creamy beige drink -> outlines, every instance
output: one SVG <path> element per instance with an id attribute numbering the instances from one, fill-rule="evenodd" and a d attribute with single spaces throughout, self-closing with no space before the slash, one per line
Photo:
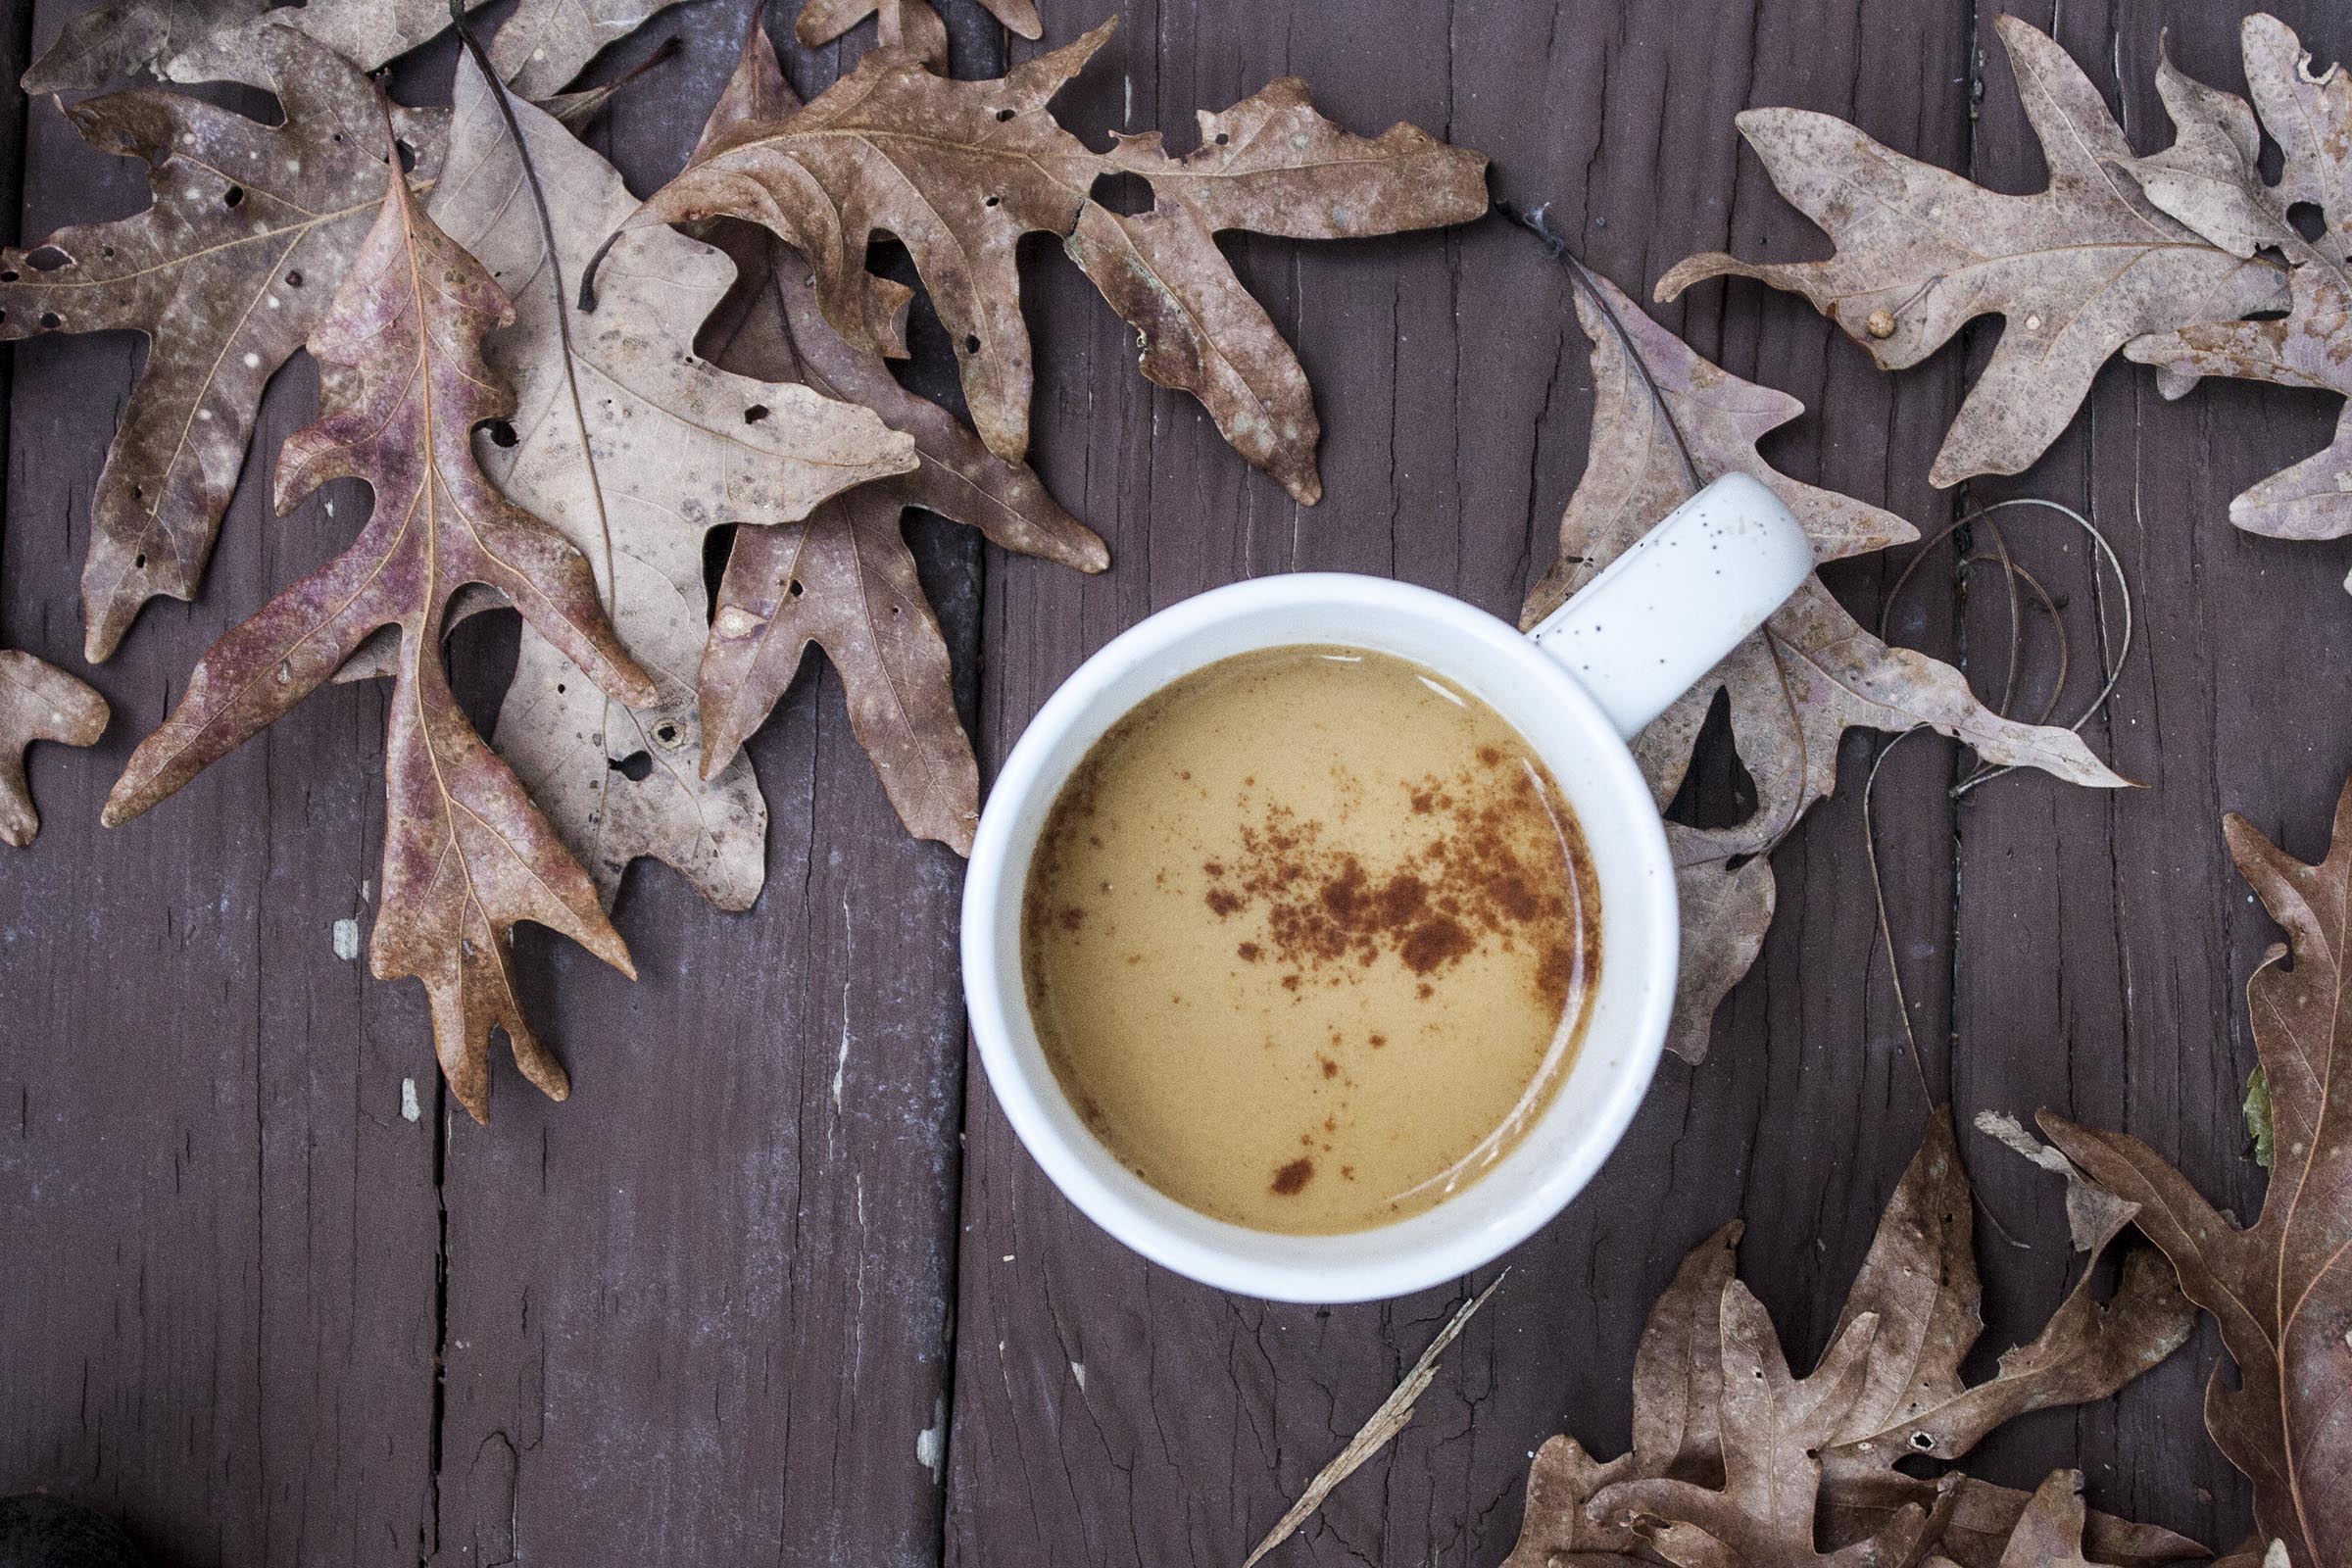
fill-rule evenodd
<path id="1" fill-rule="evenodd" d="M 1600 959 L 1598 900 L 1577 826 L 1555 783 L 1508 721 L 1403 659 L 1343 647 L 1264 650 L 1207 667 L 1158 693 L 1095 746 L 1054 806 L 1030 871 L 1023 912 L 1024 973 L 1031 1012 L 1060 1084 L 1107 1147 L 1144 1179 L 1194 1209 L 1259 1229 L 1317 1234 L 1363 1229 L 1430 1206 L 1489 1169 L 1550 1100 L 1573 1058 Z"/>

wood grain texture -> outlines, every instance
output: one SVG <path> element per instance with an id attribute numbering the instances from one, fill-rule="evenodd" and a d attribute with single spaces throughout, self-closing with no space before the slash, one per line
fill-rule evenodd
<path id="1" fill-rule="evenodd" d="M 252 464 L 197 605 L 157 604 L 96 681 L 118 717 L 96 751 L 35 750 L 44 836 L 0 872 L 0 1492 L 43 1488 L 120 1510 L 165 1564 L 675 1561 L 1151 1564 L 1236 1560 L 1382 1396 L 1473 1282 L 1385 1305 L 1317 1310 L 1229 1298 L 1136 1261 L 1075 1213 L 1017 1146 L 965 1050 L 955 963 L 956 860 L 899 832 L 826 670 L 803 680 L 750 749 L 771 802 L 768 891 L 749 916 L 718 915 L 659 865 L 633 872 L 615 915 L 646 978 L 633 987 L 564 944 L 524 939 L 520 964 L 576 1093 L 550 1105 L 501 1067 L 489 1130 L 452 1119 L 432 1070 L 421 995 L 335 956 L 334 922 L 366 921 L 380 841 L 381 694 L 337 687 L 124 830 L 95 826 L 105 788 L 210 640 L 347 539 L 365 493 L 344 485 L 278 522 Z M 2048 1104 L 2142 1135 L 2241 1214 L 2259 1199 L 2235 1106 L 2251 1053 L 2240 990 L 2272 932 L 2228 869 L 2218 818 L 2239 808 L 2291 851 L 2315 855 L 2352 749 L 2326 675 L 2352 655 L 2345 548 L 2256 540 L 2227 527 L 2228 497 L 2326 439 L 2325 401 L 2220 383 L 2167 406 L 2145 370 L 2116 366 L 2044 464 L 1983 491 L 2091 507 L 2132 573 L 2143 647 L 2091 744 L 2150 789 L 2103 797 L 2023 774 L 1949 803 L 1966 759 L 1933 737 L 1904 742 L 1879 779 L 1879 836 L 1911 1017 L 1933 1086 L 1970 1113 Z M 1306 566 L 1372 571 L 1441 587 L 1506 615 L 1545 564 L 1583 457 L 1591 388 L 1563 276 L 1534 237 L 1498 217 L 1447 234 L 1313 246 L 1243 237 L 1226 248 L 1315 380 L 1328 500 L 1304 511 L 1228 451 L 1196 406 L 1136 374 L 1133 336 L 1049 246 L 1024 270 L 1039 366 L 1033 456 L 1057 497 L 1109 539 L 1114 566 L 1099 579 L 980 549 L 964 530 L 909 523 L 989 770 L 1057 681 L 1150 610 L 1239 577 Z M 1622 1447 L 1635 1334 L 1684 1250 L 1735 1213 L 1748 1217 L 1743 1268 L 1801 1366 L 1815 1354 L 1925 1118 L 1871 911 L 1858 795 L 1880 738 L 1847 738 L 1839 787 L 1778 854 L 1780 915 L 1698 1070 L 1672 1061 L 1593 1192 L 1523 1248 L 1396 1445 L 1348 1483 L 1273 1563 L 1494 1563 L 1515 1536 L 1528 1451 L 1554 1430 Z M 1984 7 L 1793 0 L 1401 7 L 1361 0 L 1128 0 L 1118 36 L 1058 105 L 1083 137 L 1158 125 L 1189 147 L 1191 119 L 1295 71 L 1336 121 L 1369 134 L 1401 118 L 1494 155 L 1493 186 L 1635 295 L 1692 250 L 1790 259 L 1827 252 L 1732 133 L 1737 109 L 1782 103 L 1842 115 L 1892 146 L 2013 191 L 2040 177 Z M 1938 527 L 1960 505 L 1923 476 L 1994 324 L 1911 373 L 1886 376 L 1799 301 L 1738 282 L 1703 286 L 1657 315 L 1706 356 L 1815 410 L 1766 445 L 1782 468 Z M 19 344 L 11 362 L 0 639 L 78 669 L 74 586 L 91 486 L 137 353 L 113 334 Z M 2200 1430 L 2210 1335 L 2108 1405 L 2030 1417 L 1986 1445 L 1981 1467 L 2011 1485 L 2080 1462 L 2094 1502 L 2229 1544 L 2246 1528 L 2245 1491 Z M 734 55 L 743 7 L 709 0 L 668 13 L 596 70 L 622 72 L 674 33 L 683 53 L 621 93 L 591 137 L 642 192 L 677 169 Z M 2192 74 L 2235 82 L 2232 8 L 2117 1 L 2056 18 L 2142 151 L 2168 139 L 2150 84 L 2159 28 Z M 1991 1224 L 1981 1229 L 1991 1354 L 2041 1319 L 2071 1269 L 2049 1178 L 1963 1133 Z M 87 151 L 45 104 L 0 111 L 0 203 L 24 236 L 138 205 L 136 168 Z M 1889 630 L 1998 690 L 2008 632 L 1996 583 L 1963 581 L 1947 542 L 1912 581 Z M 2079 700 L 2119 608 L 2063 523 L 2015 519 L 2008 544 L 2067 599 Z M 959 74 L 997 71 L 1006 40 L 976 2 L 945 3 Z M 1741 808 L 1735 767 L 1715 740 L 1676 810 L 1718 822 Z M 45 0 L 0 33 L 0 73 L 52 36 L 80 0 Z M 1874 626 L 1898 561 L 1834 566 L 1830 585 Z M 270 393 L 257 452 L 305 421 L 314 392 L 301 361 Z M 771 19 L 797 87 L 821 88 L 871 37 L 802 52 Z M 2278 9 L 2322 55 L 2352 51 L 2352 31 L 2315 0 Z M 494 703 L 497 635 L 468 627 L 455 656 Z M 446 91 L 447 41 L 397 74 L 411 98 Z M 1100 19 L 1054 0 L 1029 57 Z M 953 400 L 948 356 L 918 338 L 915 382 Z"/>

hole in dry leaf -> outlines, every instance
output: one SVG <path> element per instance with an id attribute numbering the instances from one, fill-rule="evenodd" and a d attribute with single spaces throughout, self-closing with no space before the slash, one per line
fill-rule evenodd
<path id="1" fill-rule="evenodd" d="M 509 420 L 497 419 L 487 423 L 484 428 L 494 445 L 504 448 L 513 448 L 518 443 L 518 434 Z"/>
<path id="2" fill-rule="evenodd" d="M 245 192 L 242 186 L 231 184 L 223 195 L 223 206 L 233 209 L 241 205 L 245 197 Z"/>
<path id="3" fill-rule="evenodd" d="M 55 329 L 62 325 L 62 321 L 59 316 L 53 312 L 43 312 L 39 318 L 39 325 L 45 329 Z"/>
<path id="4" fill-rule="evenodd" d="M 2297 202 L 2290 205 L 2286 216 L 2289 222 L 2306 242 L 2318 241 L 2326 234 L 2327 228 L 2324 212 L 2316 203 Z"/>
<path id="5" fill-rule="evenodd" d="M 1001 203 L 1001 199 L 998 195 L 992 194 L 984 198 L 984 206 L 988 208 L 997 208 Z"/>
<path id="6" fill-rule="evenodd" d="M 1754 815 L 1759 801 L 1754 779 L 1739 757 L 1727 691 L 1718 690 L 1711 702 L 1693 747 L 1691 761 L 1675 796 L 1663 815 L 1673 823 L 1705 831 L 1737 827 Z"/>
<path id="7" fill-rule="evenodd" d="M 677 725 L 670 721 L 664 721 L 655 727 L 653 739 L 665 748 L 674 748 L 682 742 L 682 733 Z"/>
<path id="8" fill-rule="evenodd" d="M 714 614 L 718 592 L 723 579 L 726 564 L 731 552 L 736 528 L 731 523 L 710 530 L 703 540 L 703 575 L 706 591 L 706 615 Z"/>
<path id="9" fill-rule="evenodd" d="M 805 592 L 805 586 L 797 579 L 793 579 L 788 583 L 787 594 L 788 599 L 798 600 Z"/>
<path id="10" fill-rule="evenodd" d="M 285 275 L 285 281 L 289 286 L 298 288 L 304 285 L 304 275 L 300 270 L 292 270 Z"/>
<path id="11" fill-rule="evenodd" d="M 28 253 L 25 261 L 35 270 L 41 271 L 53 271 L 71 264 L 72 259 L 68 253 L 56 245 L 43 245 Z"/>
<path id="12" fill-rule="evenodd" d="M 1214 144 L 1220 146 L 1228 145 L 1231 139 L 1229 133 L 1219 132 L 1213 138 Z"/>
<path id="13" fill-rule="evenodd" d="M 755 404 L 744 410 L 743 419 L 746 424 L 756 424 L 767 418 L 771 412 L 767 406 Z"/>
<path id="14" fill-rule="evenodd" d="M 1009 108 L 1001 108 L 995 112 L 995 119 L 1000 122 L 1008 122 L 1014 118 L 1015 111 Z"/>
<path id="15" fill-rule="evenodd" d="M 1099 175 L 1090 186 L 1089 197 L 1095 204 L 1110 212 L 1133 217 L 1151 211 L 1156 202 L 1151 183 L 1138 173 L 1120 172 Z"/>
<path id="16" fill-rule="evenodd" d="M 649 752 L 638 751 L 621 760 L 608 763 L 610 768 L 633 782 L 642 781 L 650 775 L 654 763 Z"/>
<path id="17" fill-rule="evenodd" d="M 110 244 L 101 246 L 102 258 L 111 260 L 117 255 L 116 248 Z"/>
<path id="18" fill-rule="evenodd" d="M 14 270 L 0 270 L 0 282 L 15 282 L 20 280 L 20 273 Z"/>
<path id="19" fill-rule="evenodd" d="M 1914 1447 L 1922 1451 L 1931 1450 L 1935 1446 L 1935 1441 L 1931 1435 L 1925 1432 L 1916 1432 L 1912 1435 L 1911 1443 Z"/>
<path id="20" fill-rule="evenodd" d="M 977 354 L 980 349 L 980 341 L 975 334 L 967 334 L 964 340 L 964 351 L 968 354 Z"/>
<path id="21" fill-rule="evenodd" d="M 566 693 L 567 689 L 567 685 L 563 682 L 559 682 L 555 688 L 558 695 L 563 695 Z"/>
<path id="22" fill-rule="evenodd" d="M 147 556 L 143 553 L 137 553 L 134 557 L 134 569 L 144 569 L 147 564 Z"/>

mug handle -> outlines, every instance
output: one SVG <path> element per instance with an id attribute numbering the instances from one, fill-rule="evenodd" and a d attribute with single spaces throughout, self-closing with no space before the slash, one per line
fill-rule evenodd
<path id="1" fill-rule="evenodd" d="M 1759 481 L 1744 473 L 1729 473 L 1709 484 L 1649 530 L 1527 636 L 1571 671 L 1629 743 L 1767 619 L 1800 587 L 1816 565 L 1811 542 L 1786 505 Z"/>

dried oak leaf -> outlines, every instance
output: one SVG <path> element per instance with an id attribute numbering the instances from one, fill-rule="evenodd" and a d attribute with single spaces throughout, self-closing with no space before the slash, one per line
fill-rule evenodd
<path id="1" fill-rule="evenodd" d="M 2092 1568 L 2085 1554 L 2086 1508 L 2082 1499 L 2083 1480 L 2080 1471 L 2056 1470 L 2046 1477 L 2018 1520 L 1999 1562 L 1999 1568 Z"/>
<path id="2" fill-rule="evenodd" d="M 2067 426 L 2104 362 L 2136 335 L 2283 306 L 2284 282 L 2278 269 L 2214 246 L 2150 204 L 2122 171 L 2133 154 L 2092 83 L 2055 41 L 2014 16 L 1995 19 L 2050 176 L 2046 189 L 2025 197 L 1998 193 L 1895 152 L 1834 117 L 1789 109 L 1749 110 L 1738 124 L 1784 195 L 1832 236 L 1838 252 L 1826 261 L 1755 265 L 1719 252 L 1688 258 L 1659 280 L 1657 298 L 1667 301 L 1696 281 L 1730 272 L 1803 294 L 1887 370 L 1918 365 L 1978 315 L 1999 314 L 2005 324 L 1993 356 L 1961 406 L 1930 473 L 1943 487 L 1979 474 L 2019 472 L 2038 458 Z"/>
<path id="3" fill-rule="evenodd" d="M 33 96 L 98 88 L 155 69 L 217 31 L 244 24 L 262 13 L 268 0 L 110 0 L 68 18 L 50 46 L 21 76 L 22 89 Z"/>
<path id="4" fill-rule="evenodd" d="M 371 71 L 431 40 L 451 25 L 450 0 L 308 0 L 300 6 L 280 6 L 249 21 L 227 19 L 163 59 L 162 74 L 180 82 L 221 79 L 249 81 L 257 45 L 270 27 L 287 26 L 311 35 L 362 69 Z M 492 69 L 518 94 L 534 100 L 547 99 L 566 86 L 607 45 L 631 32 L 678 0 L 521 0 L 488 46 Z M 491 0 L 465 0 L 469 13 Z"/>
<path id="5" fill-rule="evenodd" d="M 1653 1551 L 1681 1564 L 1909 1562 L 1931 1547 L 1967 1568 L 1993 1568 L 2029 1496 L 1956 1473 L 1929 1481 L 1894 1468 L 1904 1458 L 1957 1459 L 1998 1424 L 2027 1410 L 2104 1397 L 2183 1343 L 2195 1317 L 2160 1256 L 2143 1248 L 2127 1258 L 2121 1285 L 2104 1303 L 2089 1295 L 2090 1269 L 2034 1341 L 2005 1354 L 1994 1376 L 1970 1388 L 1959 1369 L 1983 1327 L 1973 1243 L 1973 1201 L 1946 1114 L 1938 1112 L 1891 1197 L 1819 1370 L 1801 1383 L 1788 1375 L 1759 1305 L 1732 1277 L 1740 1226 L 1730 1224 L 1691 1251 L 1653 1307 L 1634 1364 L 1633 1450 L 1600 1464 L 1565 1436 L 1547 1442 L 1531 1470 L 1523 1535 L 1506 1568 Z M 2165 1531 L 2098 1515 L 2091 1518 L 2092 1545 L 2103 1561 L 2149 1566 L 2198 1552 L 2194 1544 Z M 2127 1208 L 2097 1241 L 2093 1261 L 2129 1216 Z"/>
<path id="6" fill-rule="evenodd" d="M 924 0 L 806 0 L 796 21 L 796 36 L 803 46 L 815 49 L 834 41 L 870 15 L 878 17 L 878 40 L 885 46 L 906 47 L 923 59 L 930 68 L 944 74 L 947 62 L 947 31 L 937 12 Z M 1013 33 L 1031 40 L 1042 36 L 1043 26 L 1032 0 L 980 0 L 989 13 Z"/>
<path id="7" fill-rule="evenodd" d="M 1222 115 L 1202 115 L 1203 147 L 1182 161 L 1166 156 L 1154 135 L 1124 140 L 1112 153 L 1095 153 L 1054 122 L 1045 105 L 1109 37 L 1111 23 L 993 81 L 951 80 L 932 74 L 917 51 L 880 47 L 805 109 L 781 121 L 743 122 L 712 141 L 630 220 L 630 226 L 733 216 L 763 223 L 809 260 L 826 318 L 856 348 L 880 346 L 863 262 L 872 235 L 887 231 L 906 245 L 956 350 L 965 396 L 983 442 L 1009 464 L 1025 455 L 1033 368 L 1020 307 L 1015 245 L 1028 232 L 1055 234 L 1118 312 L 1138 328 L 1145 375 L 1200 398 L 1229 442 L 1307 504 L 1321 495 L 1312 458 L 1319 434 L 1303 371 L 1265 313 L 1241 287 L 1208 236 L 1233 227 L 1298 237 L 1357 236 L 1463 221 L 1485 211 L 1484 157 L 1400 125 L 1372 140 L 1346 133 L 1311 111 L 1303 84 L 1286 77 Z M 1156 193 L 1151 213 L 1121 216 L 1090 199 L 1097 178 L 1124 172 L 1143 175 Z"/>
<path id="8" fill-rule="evenodd" d="M 2240 33 L 2244 68 L 2254 104 L 2194 81 L 2163 59 L 2157 84 L 2178 130 L 2174 147 L 2130 166 L 2152 201 L 2218 246 L 2245 258 L 2276 251 L 2289 263 L 2290 309 L 2284 318 L 2258 321 L 2209 320 L 2137 339 L 2126 347 L 2128 357 L 2167 371 L 2174 391 L 2202 375 L 2231 376 L 2352 396 L 2352 76 L 2340 65 L 2315 74 L 2294 31 L 2273 17 L 2245 18 Z M 2231 522 L 2253 533 L 2309 541 L 2352 535 L 2352 403 L 2346 403 L 2329 447 L 2254 485 L 2231 501 Z M 2282 148 L 2281 178 L 2272 185 L 2258 168 L 2264 127 Z M 2325 219 L 2317 236 L 2307 239 L 2291 220 L 2298 206 L 2316 208 Z"/>
<path id="9" fill-rule="evenodd" d="M 1684 952 L 1669 1046 L 1691 1062 L 1704 1058 L 1715 1007 L 1752 962 L 1773 913 L 1774 882 L 1764 857 L 1835 784 L 1839 737 L 1852 725 L 1898 731 L 1924 724 L 1964 741 L 1989 761 L 2038 767 L 2070 782 L 2106 787 L 2125 785 L 2071 731 L 2005 720 L 1975 699 L 1958 669 L 1872 636 L 1814 579 L 1638 739 L 1634 749 L 1661 807 L 1678 792 L 1715 692 L 1728 689 L 1734 733 L 1758 796 L 1749 819 L 1725 830 L 1668 825 L 1683 910 Z M 1520 622 L 1530 628 L 1555 610 L 1666 514 L 1727 471 L 1747 473 L 1769 486 L 1803 523 L 1822 562 L 1910 542 L 1916 530 L 1889 513 L 1782 475 L 1758 455 L 1756 441 L 1803 412 L 1798 400 L 1732 375 L 1692 352 L 1607 281 L 1570 261 L 1591 287 L 1574 292 L 1580 319 L 1591 340 L 1595 401 L 1588 466 L 1560 520 L 1561 556 L 1530 592 Z"/>
<path id="10" fill-rule="evenodd" d="M 273 127 L 192 98 L 155 89 L 133 89 L 84 101 L 64 111 L 92 147 L 151 162 L 152 206 L 130 218 L 63 227 L 32 248 L 0 251 L 0 339 L 126 328 L 144 332 L 150 345 L 95 487 L 82 587 L 86 658 L 109 659 L 149 597 L 193 598 L 238 476 L 265 384 L 318 322 L 384 199 L 387 180 L 372 85 L 358 70 L 301 34 L 273 27 L 256 44 L 285 117 Z M 395 109 L 396 125 L 420 151 L 418 176 L 429 179 L 437 158 L 438 115 Z"/>
<path id="11" fill-rule="evenodd" d="M 736 273 L 724 254 L 667 228 L 639 231 L 607 264 L 605 309 L 585 316 L 568 287 L 604 236 L 637 205 L 612 166 L 535 107 L 515 102 L 513 111 L 546 197 L 557 248 L 553 272 L 524 167 L 486 80 L 468 57 L 459 67 L 447 163 L 427 209 L 444 232 L 478 259 L 514 302 L 514 323 L 486 340 L 485 360 L 515 392 L 512 416 L 473 437 L 477 462 L 510 502 L 550 522 L 588 557 L 614 632 L 657 681 L 652 705 L 624 706 L 580 677 L 565 652 L 526 625 L 492 740 L 612 904 L 629 861 L 646 855 L 664 860 L 720 908 L 749 908 L 763 882 L 766 809 L 748 759 L 707 767 L 693 676 L 710 624 L 702 547 L 708 530 L 726 523 L 790 524 L 840 492 L 915 466 L 914 443 L 866 409 L 786 382 L 748 378 L 713 368 L 694 353 L 693 332 L 726 294 Z"/>
<path id="12" fill-rule="evenodd" d="M 94 745 L 106 727 L 111 710 L 105 700 L 83 681 L 31 655 L 17 650 L 0 650 L 0 842 L 20 848 L 30 844 L 40 825 L 29 792 L 24 760 L 26 750 L 36 741 L 52 741 L 78 747 Z"/>
<path id="13" fill-rule="evenodd" d="M 849 346 L 823 319 L 805 262 L 771 235 L 740 228 L 733 237 L 750 291 L 725 335 L 730 357 L 830 396 L 865 405 L 914 441 L 915 470 L 858 488 L 817 508 L 805 523 L 738 529 L 722 581 L 699 678 L 705 769 L 725 767 L 782 698 L 811 642 L 823 648 L 843 680 L 853 725 L 907 830 L 968 854 L 980 802 L 976 763 L 956 710 L 948 646 L 926 600 L 900 527 L 904 510 L 913 506 L 975 527 L 1000 547 L 1098 572 L 1109 559 L 1101 540 L 1052 500 L 1029 467 L 997 458 L 950 413 L 905 389 L 878 356 Z M 790 93 L 764 33 L 755 28 L 705 138 L 724 134 L 737 115 L 791 107 Z"/>
<path id="14" fill-rule="evenodd" d="M 417 977 L 427 988 L 439 1059 L 455 1098 L 479 1120 L 487 1114 L 489 1033 L 503 1027 L 525 1077 L 558 1100 L 568 1092 L 564 1070 L 523 1019 L 512 975 L 511 927 L 526 918 L 561 932 L 633 976 L 626 948 L 600 908 L 594 886 L 516 780 L 468 723 L 449 687 L 440 648 L 451 598 L 468 583 L 492 586 L 617 701 L 645 707 L 657 692 L 605 623 L 589 563 L 556 531 L 504 500 L 476 466 L 470 439 L 475 426 L 513 414 L 513 396 L 481 356 L 483 334 L 513 318 L 510 301 L 481 266 L 431 223 L 403 181 L 394 180 L 334 302 L 307 344 L 320 366 L 321 418 L 290 437 L 279 454 L 274 494 L 281 514 L 327 480 L 358 476 L 374 491 L 370 520 L 349 549 L 224 635 L 199 662 L 173 712 L 136 749 L 105 808 L 110 826 L 135 816 L 297 704 L 381 626 L 396 626 L 401 640 L 386 740 L 387 819 L 379 904 L 369 960 L 377 978 Z"/>
<path id="15" fill-rule="evenodd" d="M 1818 1451 L 1839 1429 L 1867 1375 L 1878 1320 L 1868 1313 L 1846 1320 L 1815 1371 L 1801 1381 L 1791 1376 L 1767 1314 L 1746 1287 L 1734 1279 L 1720 1297 L 1720 1377 L 1717 1415 L 1721 1425 L 1723 1479 L 1719 1489 L 1666 1477 L 1623 1479 L 1605 1487 L 1586 1504 L 1590 1513 L 1631 1531 L 1649 1550 L 1687 1568 L 1762 1568 L 1768 1564 L 1896 1565 L 1912 1560 L 1929 1525 L 1928 1511 L 1908 1503 L 1869 1537 L 1828 1553 L 1817 1550 L 1815 1522 L 1822 1471 Z"/>
<path id="16" fill-rule="evenodd" d="M 2352 1561 L 2352 786 L 2347 786 L 2335 811 L 2329 855 L 2308 865 L 2283 853 L 2238 815 L 2228 817 L 2225 834 L 2237 866 L 2289 940 L 2269 955 L 2246 988 L 2256 1046 L 2271 1095 L 2276 1159 L 2260 1219 L 2243 1230 L 2215 1210 L 2178 1171 L 2135 1137 L 2082 1126 L 2045 1111 L 2039 1119 L 2046 1135 L 2095 1181 L 2141 1207 L 2135 1223 L 2170 1256 L 2190 1298 L 2215 1315 L 2238 1375 L 2233 1389 L 2217 1366 L 2205 1399 L 2207 1427 L 2226 1455 L 2254 1482 L 2255 1520 L 2265 1538 L 2283 1542 L 2294 1568 L 2317 1568 Z"/>

